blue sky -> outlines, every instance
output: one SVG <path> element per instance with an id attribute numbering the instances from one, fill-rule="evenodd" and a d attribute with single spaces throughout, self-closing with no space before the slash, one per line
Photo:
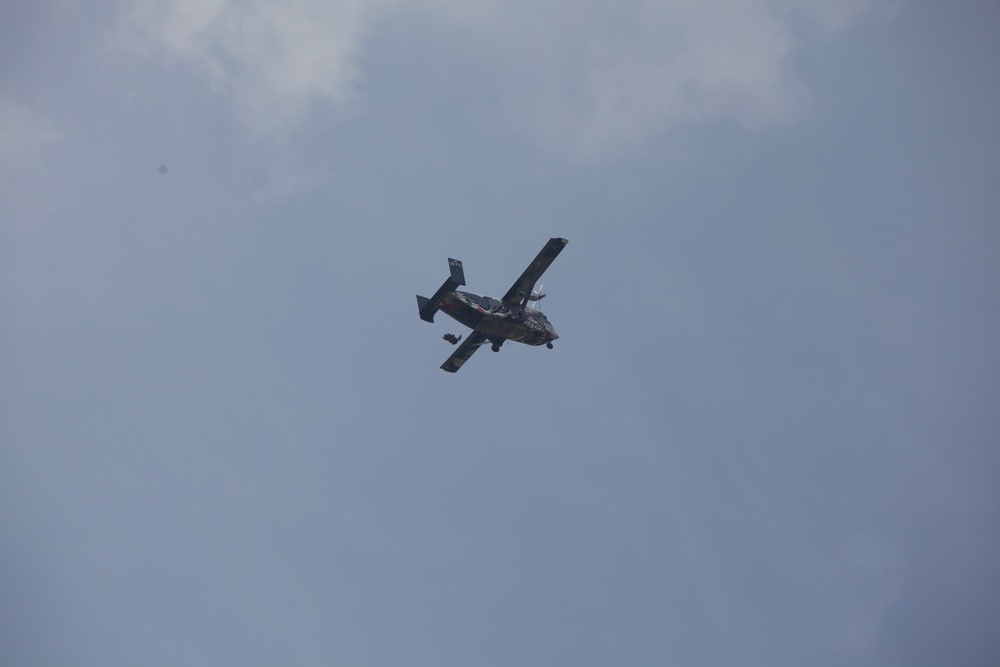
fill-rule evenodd
<path id="1" fill-rule="evenodd" d="M 1000 657 L 998 426 L 1000 310 L 1000 8 L 989 2 L 752 0 L 613 2 L 154 0 L 93 3 L 55 0 L 0 8 L 0 600 L 0 651 L 7 665 L 723 665 L 995 665 Z M 462 325 L 418 320 L 414 293 L 431 294 L 447 275 L 446 257 L 462 258 L 470 291 L 501 296 L 550 236 L 571 240 L 545 277 L 545 311 L 560 336 L 553 351 L 516 345 L 479 353 L 455 376 L 437 369 L 452 349 L 439 336 Z"/>

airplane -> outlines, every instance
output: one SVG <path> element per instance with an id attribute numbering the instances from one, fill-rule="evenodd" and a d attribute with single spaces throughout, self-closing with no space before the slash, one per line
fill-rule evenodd
<path id="1" fill-rule="evenodd" d="M 535 346 L 545 345 L 552 350 L 554 340 L 558 338 L 551 324 L 541 311 L 528 306 L 528 302 L 536 302 L 546 295 L 534 291 L 534 285 L 569 241 L 562 238 L 551 238 L 531 263 L 500 300 L 456 290 L 465 284 L 464 270 L 461 261 L 449 258 L 450 276 L 430 299 L 416 295 L 421 320 L 432 322 L 436 312 L 440 310 L 473 330 L 440 368 L 448 372 L 457 372 L 479 347 L 489 342 L 493 351 L 498 352 L 505 341 L 509 340 Z M 442 337 L 455 345 L 460 340 L 450 333 Z"/>

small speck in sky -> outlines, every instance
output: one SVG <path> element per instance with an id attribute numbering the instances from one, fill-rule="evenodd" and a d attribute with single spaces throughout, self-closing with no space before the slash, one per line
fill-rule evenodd
<path id="1" fill-rule="evenodd" d="M 166 173 L 168 169 L 166 165 L 165 164 L 161 164 L 158 169 L 158 170 L 160 174 L 164 174 Z"/>

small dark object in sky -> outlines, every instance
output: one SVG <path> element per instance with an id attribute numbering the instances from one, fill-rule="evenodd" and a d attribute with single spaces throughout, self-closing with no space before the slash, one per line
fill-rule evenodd
<path id="1" fill-rule="evenodd" d="M 161 164 L 158 169 L 158 170 L 160 174 L 164 174 L 166 173 L 168 169 L 166 165 L 165 164 Z"/>
<path id="2" fill-rule="evenodd" d="M 453 345 L 457 344 L 461 340 L 462 336 L 460 335 L 456 337 L 455 334 L 447 333 L 442 336 L 442 338 Z"/>

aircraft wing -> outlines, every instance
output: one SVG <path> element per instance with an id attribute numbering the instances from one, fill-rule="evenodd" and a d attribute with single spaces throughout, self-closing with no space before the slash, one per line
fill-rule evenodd
<path id="1" fill-rule="evenodd" d="M 487 341 L 487 335 L 480 331 L 474 329 L 440 368 L 451 373 L 457 372 L 462 366 L 476 351 L 479 347 Z"/>
<path id="2" fill-rule="evenodd" d="M 527 304 L 528 299 L 535 285 L 539 279 L 566 245 L 569 240 L 561 238 L 551 238 L 504 296 L 502 300 L 511 303 L 516 303 L 523 307 Z"/>

